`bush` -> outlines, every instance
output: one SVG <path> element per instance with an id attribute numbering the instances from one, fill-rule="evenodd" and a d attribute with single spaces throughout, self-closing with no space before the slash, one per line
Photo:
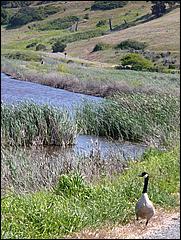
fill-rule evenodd
<path id="1" fill-rule="evenodd" d="M 21 7 L 25 7 L 32 4 L 32 1 L 1 1 L 1 6 L 8 8 L 14 8 Z"/>
<path id="2" fill-rule="evenodd" d="M 96 37 L 103 35 L 104 35 L 104 31 L 97 29 L 95 30 L 90 30 L 82 32 L 77 32 L 70 34 L 69 35 L 57 38 L 52 38 L 50 41 L 50 43 L 57 41 L 60 41 L 64 43 L 69 43 L 77 41 L 91 38 Z"/>
<path id="3" fill-rule="evenodd" d="M 46 46 L 42 44 L 38 44 L 36 47 L 36 51 L 41 51 L 42 49 L 42 51 L 46 50 Z"/>
<path id="4" fill-rule="evenodd" d="M 147 45 L 145 42 L 141 42 L 134 40 L 129 39 L 124 41 L 123 41 L 116 46 L 116 49 L 120 48 L 121 49 L 131 49 L 140 50 L 144 50 Z"/>
<path id="5" fill-rule="evenodd" d="M 88 20 L 89 18 L 89 14 L 87 13 L 83 16 L 85 17 L 83 18 Z"/>
<path id="6" fill-rule="evenodd" d="M 104 50 L 109 48 L 109 45 L 104 43 L 100 43 L 96 44 L 92 52 L 94 52 Z"/>
<path id="7" fill-rule="evenodd" d="M 5 9 L 1 7 L 1 25 L 7 24 L 10 17 L 8 11 Z"/>
<path id="8" fill-rule="evenodd" d="M 106 25 L 106 20 L 99 20 L 101 21 L 97 22 L 96 27 L 100 27 Z"/>
<path id="9" fill-rule="evenodd" d="M 38 44 L 35 42 L 32 43 L 27 45 L 26 48 L 31 48 L 36 46 Z"/>
<path id="10" fill-rule="evenodd" d="M 9 21 L 8 28 L 17 27 L 21 26 L 33 21 L 42 20 L 44 17 L 42 13 L 43 12 L 38 11 L 36 8 L 36 10 L 33 8 L 27 7 L 25 8 L 21 8 L 16 14 L 11 17 Z"/>
<path id="11" fill-rule="evenodd" d="M 52 46 L 53 53 L 54 52 L 64 52 L 65 48 L 68 46 L 60 41 L 56 41 Z"/>
<path id="12" fill-rule="evenodd" d="M 80 174 L 75 172 L 75 173 L 70 174 L 66 175 L 61 175 L 59 179 L 58 183 L 55 189 L 55 193 L 58 195 L 62 194 L 69 197 L 72 196 L 79 196 L 83 194 L 91 192 L 90 191 L 90 187 L 86 184 L 84 179 Z"/>
<path id="13" fill-rule="evenodd" d="M 95 1 L 91 7 L 91 10 L 108 10 L 118 8 L 124 7 L 128 2 L 129 1 Z"/>
<path id="14" fill-rule="evenodd" d="M 60 18 L 56 19 L 48 22 L 42 25 L 42 23 L 38 28 L 38 29 L 43 31 L 50 30 L 55 30 L 66 29 L 72 26 L 75 22 L 79 20 L 79 17 L 75 16 L 66 16 L 68 17 Z"/>
<path id="15" fill-rule="evenodd" d="M 10 18 L 8 25 L 8 28 L 17 27 L 24 25 L 33 21 L 35 21 L 42 20 L 50 15 L 55 13 L 59 11 L 60 9 L 56 7 L 56 8 L 53 6 L 47 6 L 43 7 L 36 8 L 30 7 L 24 7 L 22 8 Z"/>
<path id="16" fill-rule="evenodd" d="M 169 69 L 176 69 L 177 68 L 176 65 L 172 64 L 170 64 L 169 67 Z"/>
<path id="17" fill-rule="evenodd" d="M 42 11 L 46 18 L 47 16 L 48 18 L 48 16 L 56 13 L 62 10 L 61 9 L 61 8 L 57 6 L 51 5 L 44 5 L 46 6 L 42 6 L 37 9 L 40 11 Z"/>
<path id="18" fill-rule="evenodd" d="M 33 53 L 29 54 L 31 53 L 19 52 L 20 51 L 11 53 L 3 54 L 4 57 L 11 59 L 16 59 L 26 61 L 33 61 L 37 62 L 41 61 L 41 57 L 34 53 L 33 55 Z"/>
<path id="19" fill-rule="evenodd" d="M 145 58 L 139 54 L 135 53 L 130 53 L 126 55 L 121 59 L 121 63 L 123 66 L 127 65 L 131 65 L 133 70 L 140 70 L 138 71 L 143 70 L 154 71 L 155 69 L 153 62 Z"/>
<path id="20" fill-rule="evenodd" d="M 63 73 L 69 73 L 69 67 L 68 69 L 67 65 L 63 64 L 59 64 L 57 68 L 57 71 Z"/>

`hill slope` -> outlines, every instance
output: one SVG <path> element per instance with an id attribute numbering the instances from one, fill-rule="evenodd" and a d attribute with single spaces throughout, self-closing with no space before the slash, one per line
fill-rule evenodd
<path id="1" fill-rule="evenodd" d="M 114 49 L 114 45 L 119 43 L 124 40 L 129 39 L 135 39 L 140 41 L 144 41 L 148 43 L 147 50 L 158 51 L 170 51 L 177 59 L 177 65 L 180 61 L 180 9 L 176 9 L 167 14 L 162 17 L 149 21 L 147 19 L 150 13 L 151 2 L 141 1 L 130 1 L 127 5 L 122 8 L 118 8 L 104 11 L 91 11 L 90 8 L 93 1 L 70 1 L 66 2 L 62 1 L 43 1 L 36 1 L 30 6 L 36 8 L 46 6 L 60 8 L 60 11 L 40 21 L 35 21 L 18 28 L 9 30 L 5 29 L 5 27 L 1 27 L 2 36 L 1 37 L 1 48 L 11 51 L 11 49 L 22 50 L 27 50 L 26 46 L 34 42 L 40 43 L 46 45 L 47 52 L 51 52 L 52 43 L 53 39 L 65 37 L 68 39 L 79 33 L 86 36 L 87 31 L 98 32 L 99 37 L 90 36 L 85 40 L 81 40 L 81 37 L 73 40 L 73 42 L 68 41 L 66 50 L 69 56 L 77 57 L 92 61 L 97 61 L 114 64 L 119 63 L 121 58 L 125 52 L 120 50 L 118 51 Z M 77 32 L 68 29 L 52 30 L 39 31 L 39 26 L 50 26 L 50 21 L 62 18 L 76 16 L 80 18 Z M 111 16 L 113 28 L 120 27 L 126 21 L 128 25 L 133 23 L 136 25 L 122 30 L 109 32 L 109 27 L 108 20 Z M 100 42 L 111 44 L 112 48 L 103 51 L 93 52 L 92 51 L 95 45 Z M 100 27 L 96 27 L 96 24 L 101 20 L 106 20 L 106 25 Z M 107 34 L 102 36 L 101 35 L 101 31 Z M 144 18 L 147 22 L 141 23 Z M 88 19 L 84 18 L 87 13 Z M 10 10 L 17 11 L 17 8 Z M 75 23 L 71 26 L 74 27 Z"/>
<path id="2" fill-rule="evenodd" d="M 176 9 L 171 12 L 157 19 L 135 26 L 103 36 L 94 38 L 93 39 L 80 41 L 79 43 L 72 43 L 68 46 L 67 51 L 69 51 L 72 55 L 77 56 L 90 60 L 100 60 L 105 59 L 106 61 L 108 51 L 91 53 L 91 52 L 95 45 L 99 42 L 110 44 L 117 44 L 124 40 L 129 39 L 133 39 L 149 43 L 147 49 L 151 50 L 160 51 L 170 51 L 174 52 L 178 55 L 180 55 L 180 9 Z M 114 58 L 115 51 L 111 53 Z"/>

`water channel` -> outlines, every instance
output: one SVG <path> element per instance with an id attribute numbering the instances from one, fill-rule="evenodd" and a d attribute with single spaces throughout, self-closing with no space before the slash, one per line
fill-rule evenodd
<path id="1" fill-rule="evenodd" d="M 76 105 L 83 104 L 84 100 L 94 102 L 92 101 L 99 102 L 104 101 L 104 99 L 100 97 L 89 96 L 87 95 L 75 93 L 64 90 L 51 87 L 35 83 L 20 80 L 16 80 L 5 74 L 1 72 L 1 100 L 6 103 L 11 103 L 15 104 L 26 100 L 30 100 L 39 104 L 47 104 L 58 107 L 64 107 L 70 110 Z M 100 151 L 102 156 L 106 157 L 110 151 L 113 151 L 124 155 L 124 158 L 134 159 L 142 155 L 147 146 L 139 144 L 135 144 L 128 142 L 121 143 L 114 141 L 109 141 L 107 138 L 84 135 L 79 135 L 76 140 L 76 144 L 71 148 L 67 149 L 67 152 L 82 154 L 90 154 L 92 148 L 96 141 L 98 141 Z M 51 149 L 51 153 L 54 152 L 58 154 L 59 152 L 62 153 L 60 148 L 55 147 Z M 50 148 L 45 148 L 44 151 L 50 152 Z"/>

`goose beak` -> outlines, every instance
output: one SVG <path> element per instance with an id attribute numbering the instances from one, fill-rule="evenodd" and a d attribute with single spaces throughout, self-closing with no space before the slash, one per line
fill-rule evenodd
<path id="1" fill-rule="evenodd" d="M 142 174 L 138 174 L 139 177 L 142 177 Z"/>

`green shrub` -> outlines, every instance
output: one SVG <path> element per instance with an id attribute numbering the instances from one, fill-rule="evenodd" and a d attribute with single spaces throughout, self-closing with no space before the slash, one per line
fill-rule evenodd
<path id="1" fill-rule="evenodd" d="M 160 64 L 156 64 L 154 69 L 156 72 L 169 73 L 170 73 L 170 69 Z"/>
<path id="2" fill-rule="evenodd" d="M 36 47 L 36 51 L 42 51 L 40 50 L 45 51 L 46 50 L 46 46 L 42 44 L 38 44 Z"/>
<path id="3" fill-rule="evenodd" d="M 141 42 L 134 40 L 128 39 L 124 41 L 123 41 L 116 46 L 116 49 L 131 49 L 140 50 L 144 50 L 147 45 L 145 42 Z"/>
<path id="4" fill-rule="evenodd" d="M 55 13 L 61 10 L 60 9 L 54 6 L 45 6 L 43 7 L 36 8 L 32 7 L 26 7 L 20 8 L 20 10 L 11 17 L 8 23 L 8 28 L 18 27 L 24 25 L 33 21 L 35 21 L 42 20 L 50 15 Z"/>
<path id="5" fill-rule="evenodd" d="M 109 45 L 104 43 L 97 43 L 94 48 L 92 52 L 94 52 L 104 50 L 109 48 Z"/>
<path id="6" fill-rule="evenodd" d="M 50 30 L 55 30 L 66 29 L 72 26 L 75 22 L 79 20 L 79 17 L 75 16 L 67 16 L 67 17 L 55 19 L 55 20 L 48 21 L 47 23 L 39 25 L 38 29 L 43 31 Z"/>
<path id="7" fill-rule="evenodd" d="M 32 4 L 32 1 L 2 1 L 1 4 L 1 6 L 8 8 L 11 8 L 24 7 L 28 6 Z"/>
<path id="8" fill-rule="evenodd" d="M 2 7 L 1 8 L 1 25 L 7 24 L 9 20 L 10 16 L 8 10 L 7 10 Z"/>
<path id="9" fill-rule="evenodd" d="M 60 72 L 65 73 L 69 73 L 69 70 L 66 64 L 59 64 L 57 68 L 57 71 Z"/>
<path id="10" fill-rule="evenodd" d="M 169 67 L 169 69 L 176 69 L 177 68 L 176 65 L 172 64 L 170 64 Z"/>
<path id="11" fill-rule="evenodd" d="M 96 27 L 100 27 L 106 25 L 106 20 L 101 20 L 97 22 Z"/>
<path id="12" fill-rule="evenodd" d="M 87 13 L 83 16 L 85 17 L 83 18 L 88 20 L 89 18 L 89 14 Z"/>
<path id="13" fill-rule="evenodd" d="M 54 52 L 64 52 L 64 51 L 67 46 L 67 45 L 58 40 L 58 41 L 55 42 L 52 46 L 53 53 Z"/>
<path id="14" fill-rule="evenodd" d="M 43 12 L 44 16 L 45 17 L 49 17 L 47 16 L 52 15 L 60 11 L 61 11 L 61 7 L 56 6 L 52 5 L 44 5 L 46 6 L 42 6 L 38 8 L 38 10 Z"/>
<path id="15" fill-rule="evenodd" d="M 27 8 L 22 8 L 10 18 L 8 26 L 8 28 L 17 27 L 21 26 L 33 21 L 42 20 L 44 17 L 41 11 L 40 13 L 39 11 L 34 9 L 35 8 L 25 7 Z"/>
<path id="16" fill-rule="evenodd" d="M 97 29 L 95 30 L 90 30 L 82 32 L 77 32 L 70 34 L 69 35 L 57 38 L 52 38 L 50 41 L 50 43 L 52 43 L 56 41 L 60 41 L 64 43 L 69 43 L 81 40 L 88 39 L 95 37 L 97 37 L 103 35 L 104 35 L 104 31 Z"/>
<path id="17" fill-rule="evenodd" d="M 66 174 L 66 175 L 64 174 L 59 177 L 58 183 L 56 187 L 55 188 L 55 192 L 58 196 L 59 195 L 61 194 L 69 197 L 72 196 L 81 196 L 81 194 L 89 193 L 90 192 L 90 188 L 86 183 L 84 179 L 79 173 L 75 172 L 75 173 Z"/>
<path id="18" fill-rule="evenodd" d="M 91 7 L 91 10 L 108 10 L 118 8 L 124 7 L 128 2 L 129 1 L 94 1 L 94 2 Z"/>
<path id="19" fill-rule="evenodd" d="M 26 61 L 33 61 L 37 62 L 41 61 L 41 57 L 38 55 L 34 53 L 29 53 L 21 52 L 17 51 L 19 52 L 15 52 L 3 54 L 3 56 L 5 56 L 7 58 L 12 59 L 16 59 Z"/>
<path id="20" fill-rule="evenodd" d="M 121 60 L 121 64 L 124 66 L 127 65 L 131 65 L 133 70 L 137 70 L 139 71 L 144 70 L 153 71 L 155 70 L 155 66 L 154 66 L 153 62 L 145 58 L 141 55 L 136 53 L 128 53 L 130 54 L 126 54 Z"/>
<path id="21" fill-rule="evenodd" d="M 37 44 L 38 43 L 34 42 L 29 44 L 25 47 L 27 48 L 31 48 L 36 46 Z"/>

